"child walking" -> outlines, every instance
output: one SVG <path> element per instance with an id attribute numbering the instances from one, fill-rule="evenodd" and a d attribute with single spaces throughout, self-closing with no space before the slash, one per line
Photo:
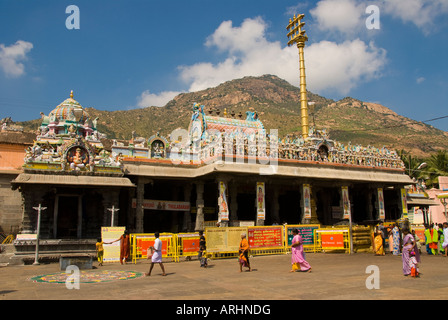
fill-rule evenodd
<path id="1" fill-rule="evenodd" d="M 413 251 L 411 251 L 410 254 L 409 264 L 411 269 L 411 276 L 415 278 L 415 277 L 419 277 L 419 271 L 418 264 L 417 260 L 415 256 L 415 252 Z"/>
<path id="2" fill-rule="evenodd" d="M 99 264 L 99 266 L 102 266 L 103 264 L 104 249 L 103 245 L 104 243 L 101 238 L 98 238 L 97 241 L 96 245 L 97 257 Z"/>

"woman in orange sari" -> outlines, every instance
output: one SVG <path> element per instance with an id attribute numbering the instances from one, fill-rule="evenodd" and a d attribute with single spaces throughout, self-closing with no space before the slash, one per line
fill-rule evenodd
<path id="1" fill-rule="evenodd" d="M 243 266 L 249 268 L 249 271 L 252 271 L 251 270 L 248 253 L 249 253 L 249 244 L 246 238 L 246 234 L 242 234 L 241 237 L 241 241 L 239 247 L 239 256 L 240 272 L 242 272 L 242 268 Z"/>
<path id="2" fill-rule="evenodd" d="M 375 255 L 385 255 L 385 251 L 384 251 L 382 233 L 378 231 L 374 239 L 374 249 Z"/>
<path id="3" fill-rule="evenodd" d="M 125 231 L 123 235 L 118 239 L 110 243 L 113 243 L 119 241 L 120 241 L 120 263 L 123 264 L 123 263 L 126 264 L 126 262 L 128 259 L 130 255 L 130 237 L 127 231 Z"/>

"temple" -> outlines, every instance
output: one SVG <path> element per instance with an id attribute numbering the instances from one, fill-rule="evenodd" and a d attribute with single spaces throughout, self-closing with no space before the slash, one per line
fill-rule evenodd
<path id="1" fill-rule="evenodd" d="M 114 157 L 104 148 L 103 143 L 105 136 L 98 132 L 96 125 L 96 120 L 91 120 L 89 115 L 81 105 L 73 98 L 73 90 L 70 97 L 57 106 L 48 116 L 42 114 L 42 122 L 33 145 L 27 148 L 23 166 L 23 173 L 19 174 L 12 182 L 14 188 L 19 188 L 23 199 L 23 211 L 21 233 L 36 233 L 36 214 L 33 208 L 40 203 L 44 204 L 47 208 L 43 217 L 43 226 L 41 230 L 43 238 L 94 238 L 98 236 L 97 226 L 102 225 L 107 225 L 111 218 L 106 208 L 118 204 L 121 194 L 134 187 L 130 180 L 124 176 L 123 167 L 119 156 Z"/>
<path id="2" fill-rule="evenodd" d="M 405 173 L 404 166 L 396 152 L 385 147 L 343 144 L 330 138 L 326 129 L 318 130 L 308 124 L 308 116 L 303 48 L 306 37 L 300 15 L 289 22 L 290 45 L 296 43 L 299 49 L 302 129 L 302 134 L 288 134 L 280 138 L 276 129 L 266 129 L 256 110 L 238 114 L 226 109 L 211 109 L 197 103 L 193 104 L 188 128 L 178 128 L 165 137 L 156 132 L 150 137 L 138 137 L 134 131 L 129 141 L 108 140 L 97 128 L 97 119 L 92 119 L 83 107 L 74 99 L 73 92 L 47 116 L 43 114 L 40 128 L 33 145 L 27 148 L 22 171 L 12 182 L 13 187 L 22 193 L 23 209 L 20 234 L 36 233 L 36 207 L 40 204 L 47 209 L 42 212 L 41 239 L 94 239 L 100 236 L 102 226 L 125 226 L 129 232 L 139 233 L 158 232 L 182 232 L 202 230 L 207 226 L 223 226 L 319 223 L 325 225 L 356 223 L 369 223 L 381 220 L 397 220 L 407 211 L 404 186 L 414 183 Z"/>

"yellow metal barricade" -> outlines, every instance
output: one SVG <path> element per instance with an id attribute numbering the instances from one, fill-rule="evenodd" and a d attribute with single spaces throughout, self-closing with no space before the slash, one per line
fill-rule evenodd
<path id="1" fill-rule="evenodd" d="M 8 244 L 12 243 L 14 239 L 14 235 L 10 234 L 12 235 L 8 235 L 3 241 L 2 244 Z"/>
<path id="2" fill-rule="evenodd" d="M 199 247 L 199 242 L 200 238 L 198 233 L 181 233 L 176 235 L 176 261 L 178 262 L 180 257 L 189 257 L 196 256 L 198 255 Z"/>
<path id="3" fill-rule="evenodd" d="M 345 227 L 340 227 L 336 228 L 323 228 L 316 230 L 317 237 L 316 238 L 316 243 L 318 247 L 320 247 L 323 252 L 332 251 L 343 251 L 346 253 L 350 253 L 350 232 L 349 228 Z"/>
<path id="4" fill-rule="evenodd" d="M 238 257 L 239 246 L 241 239 L 241 234 L 246 234 L 250 249 L 250 255 L 254 256 L 259 255 L 282 254 L 290 252 L 293 235 L 291 230 L 298 229 L 303 241 L 304 252 L 315 252 L 342 251 L 350 254 L 350 233 L 349 228 L 344 226 L 332 228 L 321 228 L 319 224 L 305 224 L 303 225 L 263 226 L 233 227 L 206 227 L 204 234 L 206 241 L 206 252 L 208 257 L 213 259 Z M 178 263 L 181 257 L 194 257 L 198 255 L 199 247 L 199 233 L 182 233 L 178 234 L 168 233 L 160 233 L 160 239 L 162 243 L 162 257 L 171 259 Z M 153 233 L 131 234 L 131 256 L 134 264 L 140 259 L 147 259 L 150 246 L 154 244 L 155 238 Z"/>
<path id="5" fill-rule="evenodd" d="M 150 252 L 149 248 L 153 245 L 156 238 L 153 233 L 144 233 L 140 234 L 131 234 L 131 250 L 132 262 L 136 263 L 138 259 L 147 259 Z M 160 233 L 159 238 L 162 242 L 162 258 L 170 258 L 174 261 L 176 261 L 177 255 L 177 248 L 176 235 L 171 233 Z"/>

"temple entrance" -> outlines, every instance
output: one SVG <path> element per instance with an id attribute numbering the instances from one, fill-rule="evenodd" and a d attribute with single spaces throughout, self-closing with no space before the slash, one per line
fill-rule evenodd
<path id="1" fill-rule="evenodd" d="M 239 193 L 237 196 L 238 208 L 237 212 L 238 220 L 245 221 L 254 221 L 256 218 L 256 210 L 255 205 L 256 197 L 255 193 Z"/>
<path id="2" fill-rule="evenodd" d="M 280 194 L 278 199 L 279 207 L 279 213 L 281 221 L 277 222 L 282 223 L 286 222 L 289 224 L 300 224 L 302 215 L 300 205 L 301 194 L 299 190 L 288 190 L 281 194 Z"/>
<path id="3" fill-rule="evenodd" d="M 153 210 L 145 210 L 144 215 L 143 225 L 144 233 L 152 233 L 156 232 L 165 233 L 175 233 L 179 232 L 182 223 L 181 219 L 183 219 L 184 213 L 183 211 L 175 211 Z"/>
<path id="4" fill-rule="evenodd" d="M 375 197 L 370 194 L 370 190 L 361 186 L 357 186 L 350 189 L 351 196 L 352 202 L 352 221 L 355 223 L 362 223 L 363 221 L 372 220 L 373 218 L 373 214 L 370 207 L 372 206 L 372 198 L 374 201 Z"/>
<path id="5" fill-rule="evenodd" d="M 57 238 L 77 238 L 78 222 L 78 202 L 79 196 L 59 196 L 58 202 L 57 221 Z"/>
<path id="6" fill-rule="evenodd" d="M 342 216 L 342 209 L 340 209 L 340 188 L 321 187 L 315 189 L 316 201 L 316 213 L 317 217 L 321 224 L 326 225 L 331 225 L 341 221 L 343 217 Z"/>

